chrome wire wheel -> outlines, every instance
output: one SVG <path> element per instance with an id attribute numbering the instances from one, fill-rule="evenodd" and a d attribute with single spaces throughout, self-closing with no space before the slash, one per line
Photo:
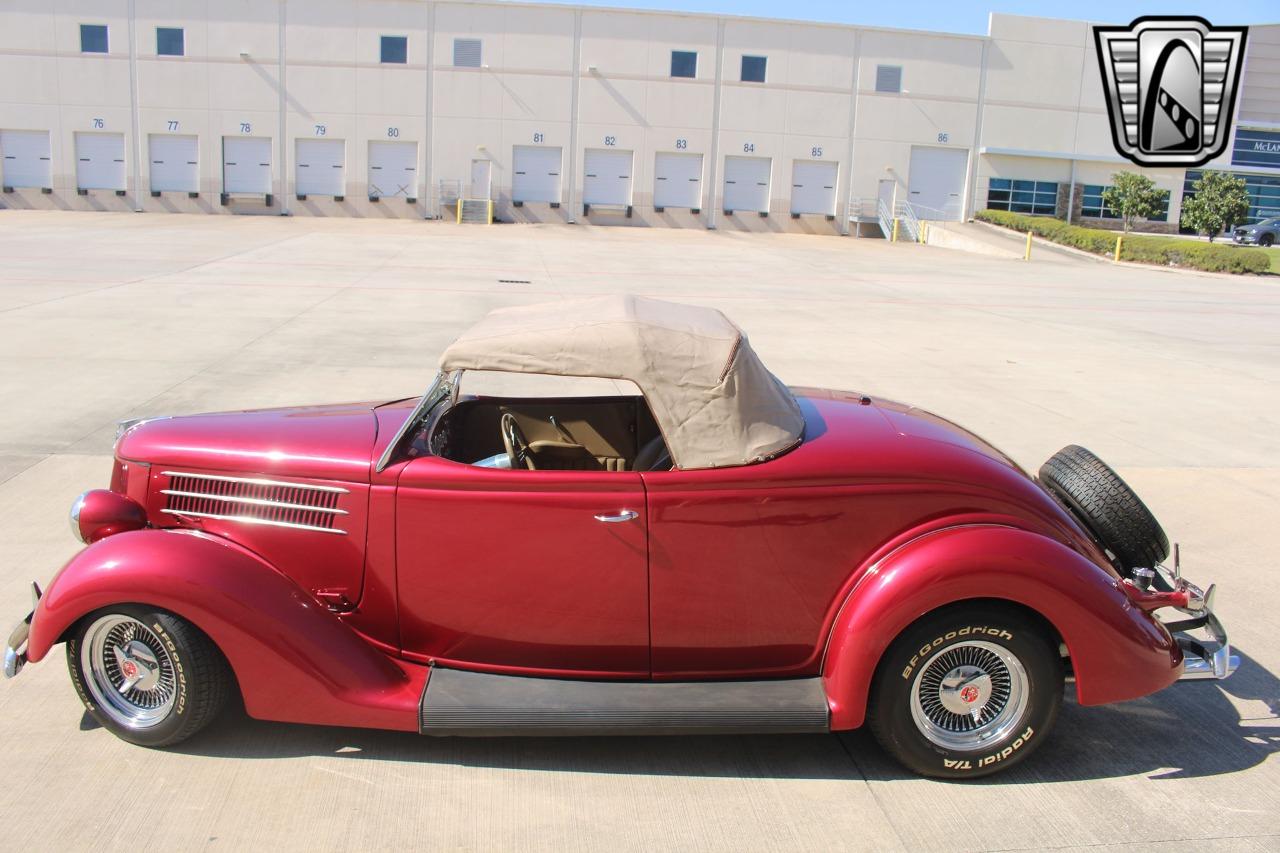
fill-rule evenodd
<path id="1" fill-rule="evenodd" d="M 984 641 L 969 640 L 943 648 L 930 657 L 920 668 L 911 689 L 910 702 L 912 719 L 921 733 L 933 744 L 948 750 L 976 750 L 1003 737 L 1021 721 L 1029 700 L 1029 680 L 1022 662 L 1005 647 Z"/>
<path id="2" fill-rule="evenodd" d="M 164 721 L 172 711 L 177 695 L 177 685 L 173 662 L 163 642 L 142 621 L 120 614 L 108 614 L 97 619 L 86 631 L 80 648 L 81 670 L 87 688 L 101 711 L 118 724 L 129 729 L 148 729 Z"/>

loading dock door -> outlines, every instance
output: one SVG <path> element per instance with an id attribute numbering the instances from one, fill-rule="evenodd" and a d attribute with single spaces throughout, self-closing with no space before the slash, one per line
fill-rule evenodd
<path id="1" fill-rule="evenodd" d="M 199 192 L 198 152 L 198 141 L 196 136 L 150 135 L 149 140 L 149 157 L 150 189 L 154 192 Z"/>
<path id="2" fill-rule="evenodd" d="M 928 220 L 960 221 L 963 217 L 963 197 L 968 161 L 968 150 L 958 149 L 913 146 L 911 150 L 910 167 L 908 178 L 908 200 L 918 218 Z"/>
<path id="3" fill-rule="evenodd" d="M 223 192 L 230 194 L 235 193 L 265 195 L 272 193 L 271 156 L 271 139 L 259 137 L 228 137 L 223 137 Z"/>
<path id="4" fill-rule="evenodd" d="M 632 197 L 632 176 L 633 152 L 629 150 L 599 149 L 586 149 L 584 159 L 583 203 L 592 205 L 630 206 Z"/>
<path id="5" fill-rule="evenodd" d="M 98 189 L 122 191 L 126 189 L 126 172 L 124 154 L 124 136 L 120 133 L 79 133 L 75 133 L 76 170 L 76 186 L 80 189 Z"/>
<path id="6" fill-rule="evenodd" d="M 723 207 L 726 211 L 740 211 L 767 212 L 769 208 L 770 188 L 771 158 L 727 156 L 725 160 Z"/>
<path id="7" fill-rule="evenodd" d="M 52 187 L 51 172 L 50 139 L 48 131 L 0 130 L 0 181 L 4 186 L 17 188 L 21 187 L 44 188 Z"/>
<path id="8" fill-rule="evenodd" d="M 370 141 L 369 146 L 368 196 L 377 198 L 401 196 L 408 198 L 417 198 L 416 184 L 417 178 L 417 142 L 394 142 Z"/>
<path id="9" fill-rule="evenodd" d="M 702 190 L 701 183 L 703 158 L 701 154 L 658 152 L 656 156 L 655 167 L 654 206 L 662 208 L 677 208 L 700 209 L 702 205 Z"/>
<path id="10" fill-rule="evenodd" d="M 299 196 L 311 195 L 332 196 L 345 196 L 345 141 L 333 139 L 297 139 L 296 144 L 296 175 L 295 194 Z"/>
<path id="11" fill-rule="evenodd" d="M 518 202 L 546 202 L 559 203 L 561 199 L 561 173 L 562 151 L 561 147 L 513 146 L 512 200 Z"/>
<path id="12" fill-rule="evenodd" d="M 838 163 L 827 161 L 816 161 L 796 160 L 793 164 L 791 199 L 791 213 L 796 214 L 820 214 L 826 216 L 834 216 L 836 211 L 836 187 L 838 175 Z"/>

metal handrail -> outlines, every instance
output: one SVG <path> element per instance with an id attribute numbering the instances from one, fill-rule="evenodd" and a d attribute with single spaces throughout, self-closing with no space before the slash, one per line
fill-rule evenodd
<path id="1" fill-rule="evenodd" d="M 877 215 L 880 227 L 886 239 L 890 239 L 892 236 L 893 221 L 894 217 L 888 206 L 883 199 L 877 198 Z"/>
<path id="2" fill-rule="evenodd" d="M 906 202 L 899 202 L 897 206 L 897 214 L 903 226 L 912 240 L 916 242 L 920 240 L 921 229 L 919 220 L 912 205 Z"/>

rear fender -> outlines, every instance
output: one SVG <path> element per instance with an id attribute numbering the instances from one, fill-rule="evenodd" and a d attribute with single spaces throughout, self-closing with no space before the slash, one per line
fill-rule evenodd
<path id="1" fill-rule="evenodd" d="M 852 729 L 864 723 L 867 702 L 878 662 L 896 637 L 921 616 L 943 606 L 971 599 L 1001 599 L 1032 609 L 1053 626 L 1067 647 L 1075 674 L 1078 702 L 1084 706 L 1137 698 L 1165 688 L 1179 677 L 1183 657 L 1177 645 L 1153 617 L 1133 606 L 1115 577 L 1068 547 L 1039 534 L 1008 527 L 976 525 L 950 528 L 916 538 L 885 557 L 862 577 L 844 602 L 833 627 L 823 665 L 823 678 L 831 708 L 833 729 Z"/>
<path id="2" fill-rule="evenodd" d="M 193 531 L 142 530 L 110 536 L 82 550 L 57 574 L 37 606 L 28 643 L 28 659 L 38 662 L 84 615 L 113 604 L 136 603 L 171 611 L 198 626 L 217 645 L 233 668 L 248 714 L 259 719 L 417 731 L 417 704 L 426 676 L 425 668 L 402 665 L 377 650 L 291 580 L 251 552 L 226 540 Z"/>

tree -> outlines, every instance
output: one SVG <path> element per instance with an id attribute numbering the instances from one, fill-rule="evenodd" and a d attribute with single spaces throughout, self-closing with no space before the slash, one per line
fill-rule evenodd
<path id="1" fill-rule="evenodd" d="M 1151 179 L 1141 174 L 1133 172 L 1117 172 L 1112 175 L 1112 185 L 1104 189 L 1102 196 L 1103 203 L 1122 218 L 1124 233 L 1131 231 L 1134 223 L 1139 219 L 1147 219 L 1159 212 L 1167 196 L 1166 191 L 1158 190 Z"/>
<path id="2" fill-rule="evenodd" d="M 1192 186 L 1193 197 L 1184 198 L 1181 216 L 1181 225 L 1207 235 L 1210 241 L 1225 227 L 1245 220 L 1249 206 L 1249 197 L 1244 179 L 1221 172 L 1206 171 Z"/>

